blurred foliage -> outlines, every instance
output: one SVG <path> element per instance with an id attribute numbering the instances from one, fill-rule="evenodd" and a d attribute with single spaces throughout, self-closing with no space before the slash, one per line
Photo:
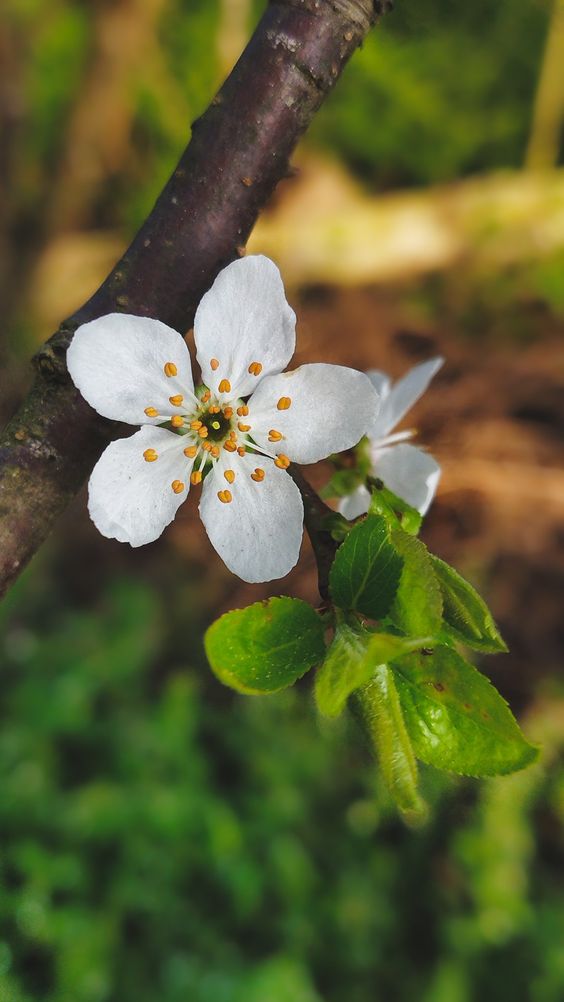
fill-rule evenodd
<path id="1" fill-rule="evenodd" d="M 561 892 L 564 766 L 546 772 L 540 765 L 506 780 L 470 786 L 425 771 L 425 794 L 433 805 L 433 821 L 417 832 L 399 824 L 357 730 L 348 723 L 316 723 L 306 686 L 269 698 L 250 699 L 229 694 L 207 673 L 200 650 L 184 658 L 182 640 L 201 628 L 171 602 L 165 586 L 159 597 L 143 579 L 114 581 L 86 610 L 68 599 L 64 610 L 45 568 L 25 577 L 0 609 L 3 674 L 0 739 L 0 998 L 5 1002 L 150 1002 L 377 1002 L 468 1002 L 487 997 L 509 1002 L 560 1002 L 564 992 Z"/>
<path id="2" fill-rule="evenodd" d="M 334 94 L 318 116 L 307 141 L 327 147 L 372 186 L 423 184 L 502 166 L 522 165 L 550 9 L 549 0 L 500 0 L 493 9 L 488 0 L 459 5 L 438 0 L 401 0 L 352 60 Z M 220 27 L 221 3 L 208 0 L 167 0 L 158 16 L 156 46 L 128 82 L 133 97 L 132 150 L 127 173 L 135 179 L 121 178 L 113 195 L 113 214 L 132 227 L 143 218 L 182 149 L 190 120 L 203 111 L 220 80 L 221 70 L 215 40 Z M 35 186 L 38 205 L 43 195 L 40 176 L 47 181 L 65 142 L 65 121 L 73 105 L 80 101 L 83 81 L 96 57 L 95 22 L 104 4 L 82 5 L 70 0 L 6 0 L 7 16 L 23 99 L 23 178 Z M 263 3 L 249 4 L 249 23 L 261 13 Z"/>

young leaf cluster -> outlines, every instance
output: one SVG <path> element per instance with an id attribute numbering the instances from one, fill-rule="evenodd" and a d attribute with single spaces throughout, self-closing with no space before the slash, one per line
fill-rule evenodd
<path id="1" fill-rule="evenodd" d="M 336 718 L 349 704 L 365 727 L 389 790 L 406 818 L 421 818 L 425 808 L 418 791 L 417 760 L 449 772 L 477 777 L 496 776 L 523 768 L 535 759 L 538 751 L 526 741 L 506 702 L 487 679 L 458 651 L 458 645 L 484 652 L 498 653 L 507 649 L 487 605 L 470 584 L 446 563 L 430 553 L 417 535 L 421 521 L 419 514 L 374 480 L 369 514 L 355 524 L 343 523 L 335 537 L 342 540 L 328 576 L 332 610 L 322 616 L 307 603 L 297 599 L 275 598 L 224 615 L 208 629 L 204 643 L 210 664 L 221 681 L 246 694 L 269 694 L 292 684 L 316 666 L 314 692 L 319 713 Z"/>

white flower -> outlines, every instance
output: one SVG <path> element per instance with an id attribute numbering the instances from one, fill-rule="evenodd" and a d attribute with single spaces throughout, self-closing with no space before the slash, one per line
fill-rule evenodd
<path id="1" fill-rule="evenodd" d="M 194 390 L 189 352 L 181 335 L 157 320 L 122 314 L 110 314 L 78 327 L 66 356 L 71 377 L 87 401 L 104 417 L 144 427 L 130 437 L 110 443 L 94 469 L 89 484 L 89 513 L 102 535 L 138 546 L 154 541 L 175 516 L 191 485 L 204 481 L 199 511 L 211 542 L 228 567 L 245 581 L 258 582 L 283 577 L 297 563 L 303 530 L 303 506 L 300 492 L 287 471 L 290 461 L 309 464 L 355 445 L 366 432 L 378 402 L 377 394 L 365 373 L 331 364 L 306 364 L 291 372 L 282 372 L 295 350 L 295 315 L 286 301 L 279 271 L 268 258 L 252 255 L 232 263 L 221 272 L 197 309 L 193 331 L 204 385 Z"/>
<path id="2" fill-rule="evenodd" d="M 414 435 L 413 430 L 389 434 L 426 390 L 431 380 L 445 360 L 438 356 L 413 368 L 393 386 L 387 374 L 375 370 L 366 373 L 380 397 L 380 405 L 373 417 L 367 433 L 373 474 L 381 479 L 389 489 L 419 511 L 422 515 L 426 513 L 434 497 L 440 477 L 441 468 L 431 455 L 405 441 Z M 340 501 L 339 510 L 349 521 L 368 511 L 370 495 L 366 487 L 361 486 L 349 496 Z"/>

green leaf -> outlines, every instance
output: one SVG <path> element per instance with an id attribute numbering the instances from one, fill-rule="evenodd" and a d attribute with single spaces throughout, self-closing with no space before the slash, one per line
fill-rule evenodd
<path id="1" fill-rule="evenodd" d="M 383 482 L 377 478 L 369 477 L 368 482 L 371 489 L 371 496 L 369 508 L 369 514 L 380 514 L 387 518 L 391 526 L 401 525 L 402 529 L 410 535 L 417 535 L 423 522 L 420 512 L 386 487 Z"/>
<path id="2" fill-rule="evenodd" d="M 356 706 L 376 752 L 385 782 L 398 807 L 410 821 L 421 820 L 425 813 L 425 806 L 417 790 L 417 766 L 409 735 L 406 728 L 392 672 L 385 664 L 375 670 L 372 680 L 357 691 L 354 698 Z"/>
<path id="3" fill-rule="evenodd" d="M 478 777 L 506 774 L 525 767 L 537 758 L 537 750 L 526 741 L 506 702 L 489 681 L 454 650 L 446 647 L 437 647 L 432 655 L 411 654 L 396 662 L 392 666 L 408 732 L 411 738 L 416 756 L 424 762 L 443 770 Z"/>
<path id="4" fill-rule="evenodd" d="M 462 576 L 446 563 L 435 556 L 432 556 L 433 567 L 443 595 L 443 614 L 445 623 L 454 638 L 475 649 L 487 652 L 507 651 L 507 647 L 501 636 L 490 611 L 484 601 L 477 592 Z"/>
<path id="5" fill-rule="evenodd" d="M 306 602 L 286 596 L 256 603 L 244 609 L 226 613 L 210 626 L 205 635 L 204 641 L 207 657 L 214 672 L 223 683 L 245 694 L 263 694 L 276 692 L 292 684 L 323 658 L 325 653 L 324 626 L 314 609 Z"/>
<path id="6" fill-rule="evenodd" d="M 441 590 L 434 571 L 430 555 L 425 545 L 418 539 L 400 530 L 394 530 L 391 535 L 391 540 L 404 562 L 399 585 L 390 614 L 390 619 L 406 633 L 417 636 L 427 635 L 436 638 L 441 628 L 443 608 Z"/>
<path id="7" fill-rule="evenodd" d="M 342 711 L 350 694 L 369 680 L 378 666 L 407 653 L 425 646 L 430 642 L 430 638 L 426 637 L 420 639 L 404 638 L 385 633 L 373 633 L 353 627 L 346 623 L 341 623 L 336 630 L 335 637 L 324 662 L 316 673 L 315 688 L 316 703 L 320 712 L 329 717 L 338 716 Z"/>
<path id="8" fill-rule="evenodd" d="M 376 620 L 383 618 L 389 611 L 393 602 L 399 582 L 402 566 L 402 559 L 390 543 L 388 526 L 383 518 L 369 516 L 353 528 L 338 550 L 330 572 L 330 590 L 334 603 L 341 608 L 354 610 Z"/>
<path id="9" fill-rule="evenodd" d="M 358 469 L 342 469 L 334 472 L 329 481 L 319 492 L 322 499 L 327 499 L 337 497 L 344 497 L 353 493 L 360 484 L 364 483 L 364 476 Z"/>

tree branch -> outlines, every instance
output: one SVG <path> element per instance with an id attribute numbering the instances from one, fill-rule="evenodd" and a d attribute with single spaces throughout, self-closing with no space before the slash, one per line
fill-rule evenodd
<path id="1" fill-rule="evenodd" d="M 241 253 L 257 216 L 280 179 L 287 174 L 289 158 L 297 142 L 339 76 L 344 65 L 384 9 L 384 0 L 274 0 L 267 8 L 239 62 L 204 115 L 192 124 L 192 139 L 152 211 L 126 253 L 91 299 L 66 321 L 35 357 L 36 381 L 28 397 L 0 437 L 0 595 L 12 583 L 49 532 L 52 525 L 82 483 L 115 429 L 88 407 L 69 380 L 64 358 L 76 326 L 107 313 L 118 311 L 157 318 L 183 332 L 190 328 L 197 304 L 221 268 Z"/>

